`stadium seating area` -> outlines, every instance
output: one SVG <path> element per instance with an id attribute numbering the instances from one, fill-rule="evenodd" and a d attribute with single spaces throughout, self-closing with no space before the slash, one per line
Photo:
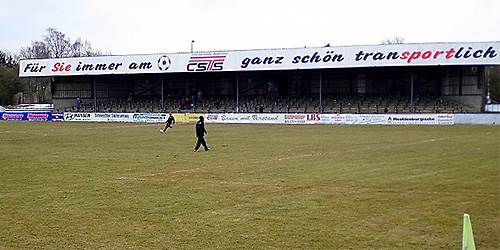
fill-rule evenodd
<path id="1" fill-rule="evenodd" d="M 431 97 L 427 96 L 414 98 L 413 112 L 411 109 L 410 100 L 406 97 L 397 96 L 353 95 L 341 95 L 322 98 L 323 107 L 319 107 L 319 98 L 297 98 L 293 97 L 281 98 L 267 98 L 263 97 L 251 98 L 244 97 L 239 99 L 239 108 L 236 107 L 236 98 L 206 98 L 202 100 L 182 106 L 180 100 L 176 98 L 166 98 L 163 107 L 160 99 L 134 99 L 130 101 L 119 99 L 110 99 L 97 102 L 97 110 L 94 110 L 93 103 L 86 102 L 78 111 L 75 106 L 58 111 L 85 112 L 121 112 L 144 113 L 168 112 L 179 113 L 185 112 L 212 113 L 304 113 L 340 113 L 367 114 L 400 113 L 472 113 L 480 112 L 470 105 L 467 105 L 442 98 Z"/>

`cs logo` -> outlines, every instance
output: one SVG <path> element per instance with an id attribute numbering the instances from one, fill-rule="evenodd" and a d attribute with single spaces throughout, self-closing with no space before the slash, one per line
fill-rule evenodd
<path id="1" fill-rule="evenodd" d="M 187 66 L 187 70 L 190 71 L 218 71 L 223 70 L 223 64 L 225 60 L 226 56 L 224 55 L 222 56 L 191 56 L 191 57 Z"/>

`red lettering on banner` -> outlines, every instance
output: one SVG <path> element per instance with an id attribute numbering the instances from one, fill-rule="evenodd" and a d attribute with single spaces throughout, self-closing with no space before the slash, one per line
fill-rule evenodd
<path id="1" fill-rule="evenodd" d="M 412 60 L 417 59 L 420 57 L 421 53 L 422 52 L 416 51 L 414 51 L 410 56 L 408 60 L 406 61 L 409 63 L 411 63 Z"/>
<path id="2" fill-rule="evenodd" d="M 355 61 L 366 61 L 371 60 L 375 61 L 386 60 L 395 60 L 397 59 L 406 61 L 407 63 L 411 63 L 417 60 L 421 60 L 438 59 L 442 54 L 446 60 L 455 59 L 468 59 L 472 58 L 476 59 L 483 58 L 493 58 L 497 57 L 497 53 L 493 46 L 490 46 L 486 51 L 482 49 L 476 49 L 472 47 L 466 47 L 468 48 L 461 47 L 456 50 L 455 48 L 451 48 L 445 51 L 443 50 L 438 50 L 434 51 L 430 50 L 422 51 L 418 50 L 412 51 L 404 51 L 400 54 L 396 51 L 391 51 L 386 54 L 382 52 L 366 52 L 361 50 L 355 54 Z"/>
<path id="3" fill-rule="evenodd" d="M 56 63 L 55 63 L 53 68 L 52 71 L 52 72 L 56 72 L 61 71 L 59 72 L 66 71 L 66 72 L 70 71 L 71 67 L 71 64 L 69 64 L 65 66 L 64 62 L 62 63 L 58 62 Z"/>
<path id="4" fill-rule="evenodd" d="M 446 59 L 449 59 L 453 57 L 455 52 L 455 51 L 452 47 L 450 50 L 446 51 Z"/>
<path id="5" fill-rule="evenodd" d="M 427 51 L 422 54 L 422 59 L 427 59 L 431 57 L 432 53 L 431 51 Z"/>
<path id="6" fill-rule="evenodd" d="M 307 114 L 307 120 L 310 121 L 319 121 L 320 119 L 320 115 L 318 114 Z"/>
<path id="7" fill-rule="evenodd" d="M 406 52 L 403 52 L 400 58 L 400 59 L 405 60 L 407 59 L 410 53 L 408 51 L 404 51 Z"/>
<path id="8" fill-rule="evenodd" d="M 445 51 L 436 51 L 434 55 L 433 59 L 437 59 L 438 56 L 445 53 L 443 52 Z"/>

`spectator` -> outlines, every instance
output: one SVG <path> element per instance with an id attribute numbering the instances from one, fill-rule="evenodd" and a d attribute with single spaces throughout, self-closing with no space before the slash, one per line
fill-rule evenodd
<path id="1" fill-rule="evenodd" d="M 80 110 L 81 104 L 82 102 L 79 96 L 76 98 L 76 107 L 79 111 Z"/>
<path id="2" fill-rule="evenodd" d="M 201 101 L 202 99 L 202 93 L 201 89 L 199 89 L 197 95 L 197 96 L 198 99 L 196 100 Z"/>
<path id="3" fill-rule="evenodd" d="M 187 102 L 186 98 L 182 98 L 181 101 L 180 105 L 181 103 L 181 108 L 185 109 L 186 107 Z"/>

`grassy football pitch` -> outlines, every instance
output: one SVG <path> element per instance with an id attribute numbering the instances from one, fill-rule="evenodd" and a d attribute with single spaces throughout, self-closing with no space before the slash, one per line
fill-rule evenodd
<path id="1" fill-rule="evenodd" d="M 0 249 L 460 249 L 462 233 L 462 217 L 465 212 L 470 214 L 477 249 L 500 249 L 500 126 L 362 126 L 308 125 L 239 125 L 207 124 L 209 151 L 192 152 L 195 144 L 194 124 L 178 124 L 164 134 L 158 133 L 164 124 L 98 123 L 0 122 Z"/>

